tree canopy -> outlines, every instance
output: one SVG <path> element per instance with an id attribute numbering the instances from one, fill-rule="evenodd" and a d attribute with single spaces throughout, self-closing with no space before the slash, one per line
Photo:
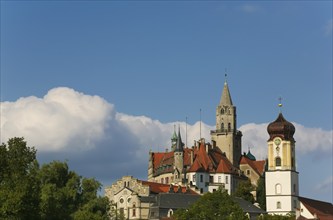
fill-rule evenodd
<path id="1" fill-rule="evenodd" d="M 235 202 L 232 199 L 225 190 L 220 189 L 212 193 L 208 192 L 201 197 L 193 204 L 187 209 L 181 209 L 176 211 L 174 217 L 180 220 L 200 219 L 213 220 L 219 219 L 234 220 L 238 220 L 247 219 L 243 213 L 243 212 L 239 205 Z"/>
<path id="2" fill-rule="evenodd" d="M 23 138 L 11 138 L 6 144 L 0 145 L 0 219 L 62 219 L 78 219 L 83 220 L 87 219 L 98 220 L 108 219 L 109 200 L 105 197 L 98 196 L 98 192 L 102 185 L 95 179 L 82 177 L 73 171 L 69 170 L 67 162 L 53 161 L 40 167 L 36 158 L 36 149 L 33 147 L 28 147 Z"/>

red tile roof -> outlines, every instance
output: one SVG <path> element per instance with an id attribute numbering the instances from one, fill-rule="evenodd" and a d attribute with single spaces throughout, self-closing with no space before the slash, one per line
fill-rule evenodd
<path id="1" fill-rule="evenodd" d="M 240 164 L 248 164 L 255 172 L 261 176 L 264 174 L 265 169 L 265 165 L 266 161 L 265 160 L 255 161 L 252 160 L 247 157 L 248 156 L 242 155 L 240 160 Z"/>
<path id="2" fill-rule="evenodd" d="M 153 182 L 146 181 L 140 180 L 143 185 L 149 186 L 150 192 L 154 194 L 163 193 L 168 193 L 170 190 L 171 185 L 173 187 L 173 191 L 176 192 L 178 191 L 178 187 L 180 187 L 180 186 L 165 184 Z M 197 194 L 197 193 L 190 189 L 188 189 L 185 187 L 181 187 L 181 192 L 184 193 Z"/>
<path id="3" fill-rule="evenodd" d="M 217 147 L 213 148 L 210 146 L 206 146 L 206 143 L 201 143 L 199 147 L 189 148 L 184 148 L 184 166 L 187 166 L 189 168 L 186 172 L 192 172 L 227 173 L 237 173 L 237 169 L 233 166 L 222 151 Z M 174 166 L 173 167 L 174 159 L 174 152 L 158 152 L 152 154 L 153 160 L 153 165 L 154 175 L 159 175 L 163 173 L 168 173 L 173 172 Z M 253 163 L 254 170 L 260 168 L 260 164 Z"/>
<path id="4" fill-rule="evenodd" d="M 299 197 L 300 202 L 309 210 L 312 215 L 316 214 L 319 219 L 322 220 L 332 220 L 333 218 L 333 207 L 332 203 L 320 201 L 302 197 Z"/>

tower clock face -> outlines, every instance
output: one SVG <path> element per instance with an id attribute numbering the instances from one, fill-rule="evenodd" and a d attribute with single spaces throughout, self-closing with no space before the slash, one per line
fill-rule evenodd
<path id="1" fill-rule="evenodd" d="M 279 146 L 281 142 L 281 139 L 277 138 L 274 140 L 275 145 Z"/>

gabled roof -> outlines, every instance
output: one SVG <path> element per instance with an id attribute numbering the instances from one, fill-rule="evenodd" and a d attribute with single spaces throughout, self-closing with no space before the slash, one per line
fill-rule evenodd
<path id="1" fill-rule="evenodd" d="M 265 214 L 266 212 L 266 211 L 261 209 L 258 207 L 254 205 L 250 202 L 238 197 L 232 197 L 233 201 L 239 204 L 239 205 L 242 209 L 244 213 L 255 214 Z"/>
<path id="2" fill-rule="evenodd" d="M 241 166 L 242 164 L 246 164 L 250 166 L 258 175 L 263 176 L 265 169 L 265 165 L 266 161 L 265 160 L 255 161 L 254 161 L 250 159 L 245 155 L 242 155 L 240 161 Z"/>
<path id="3" fill-rule="evenodd" d="M 194 156 L 194 161 L 190 168 L 189 168 L 188 172 L 211 172 L 215 170 L 214 168 L 215 168 L 213 163 L 211 159 L 206 151 L 206 148 L 205 143 L 201 143 L 198 150 L 196 152 Z"/>
<path id="4" fill-rule="evenodd" d="M 161 208 L 169 208 L 176 209 L 183 208 L 187 208 L 192 204 L 198 200 L 201 196 L 198 194 L 193 194 L 173 193 L 159 193 L 161 194 L 157 195 L 157 199 L 156 203 L 158 204 L 153 204 Z"/>
<path id="5" fill-rule="evenodd" d="M 173 192 L 178 192 L 179 188 L 179 186 L 182 193 L 197 194 L 197 193 L 192 190 L 185 187 L 181 187 L 181 186 L 165 184 L 153 182 L 146 181 L 140 180 L 143 185 L 149 186 L 149 189 L 151 193 L 156 194 L 163 193 L 167 193 L 170 191 L 170 187 L 172 187 Z"/>
<path id="6" fill-rule="evenodd" d="M 302 197 L 299 197 L 299 201 L 307 208 L 312 215 L 316 214 L 319 219 L 322 220 L 332 220 L 333 218 L 333 207 L 332 203 L 320 201 Z"/>
<path id="7" fill-rule="evenodd" d="M 222 158 L 224 159 L 221 159 L 216 170 L 216 173 L 235 173 L 235 170 L 233 166 L 230 161 L 226 158 Z"/>

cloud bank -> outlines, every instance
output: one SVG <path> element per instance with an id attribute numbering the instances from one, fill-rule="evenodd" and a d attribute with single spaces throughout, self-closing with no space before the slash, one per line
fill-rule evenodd
<path id="1" fill-rule="evenodd" d="M 21 98 L 14 102 L 1 102 L 1 142 L 5 142 L 12 137 L 24 137 L 28 144 L 37 148 L 39 157 L 42 161 L 61 160 L 68 159 L 72 168 L 83 175 L 96 177 L 102 182 L 128 174 L 141 178 L 146 178 L 147 172 L 149 150 L 160 151 L 170 150 L 171 141 L 170 139 L 174 129 L 180 127 L 183 141 L 192 147 L 194 139 L 199 141 L 200 135 L 210 142 L 210 131 L 216 128 L 202 122 L 200 130 L 200 122 L 190 125 L 179 121 L 167 123 L 163 123 L 145 116 L 135 116 L 117 112 L 113 104 L 109 103 L 101 97 L 84 94 L 69 88 L 60 87 L 52 89 L 42 98 L 32 96 Z M 321 154 L 332 158 L 332 141 L 333 131 L 328 131 L 318 128 L 308 128 L 294 122 L 296 129 L 295 137 L 297 150 L 300 154 L 311 153 L 315 155 Z M 250 148 L 252 153 L 259 159 L 267 158 L 267 123 L 261 124 L 250 123 L 243 125 L 239 128 L 243 134 L 243 152 Z"/>

